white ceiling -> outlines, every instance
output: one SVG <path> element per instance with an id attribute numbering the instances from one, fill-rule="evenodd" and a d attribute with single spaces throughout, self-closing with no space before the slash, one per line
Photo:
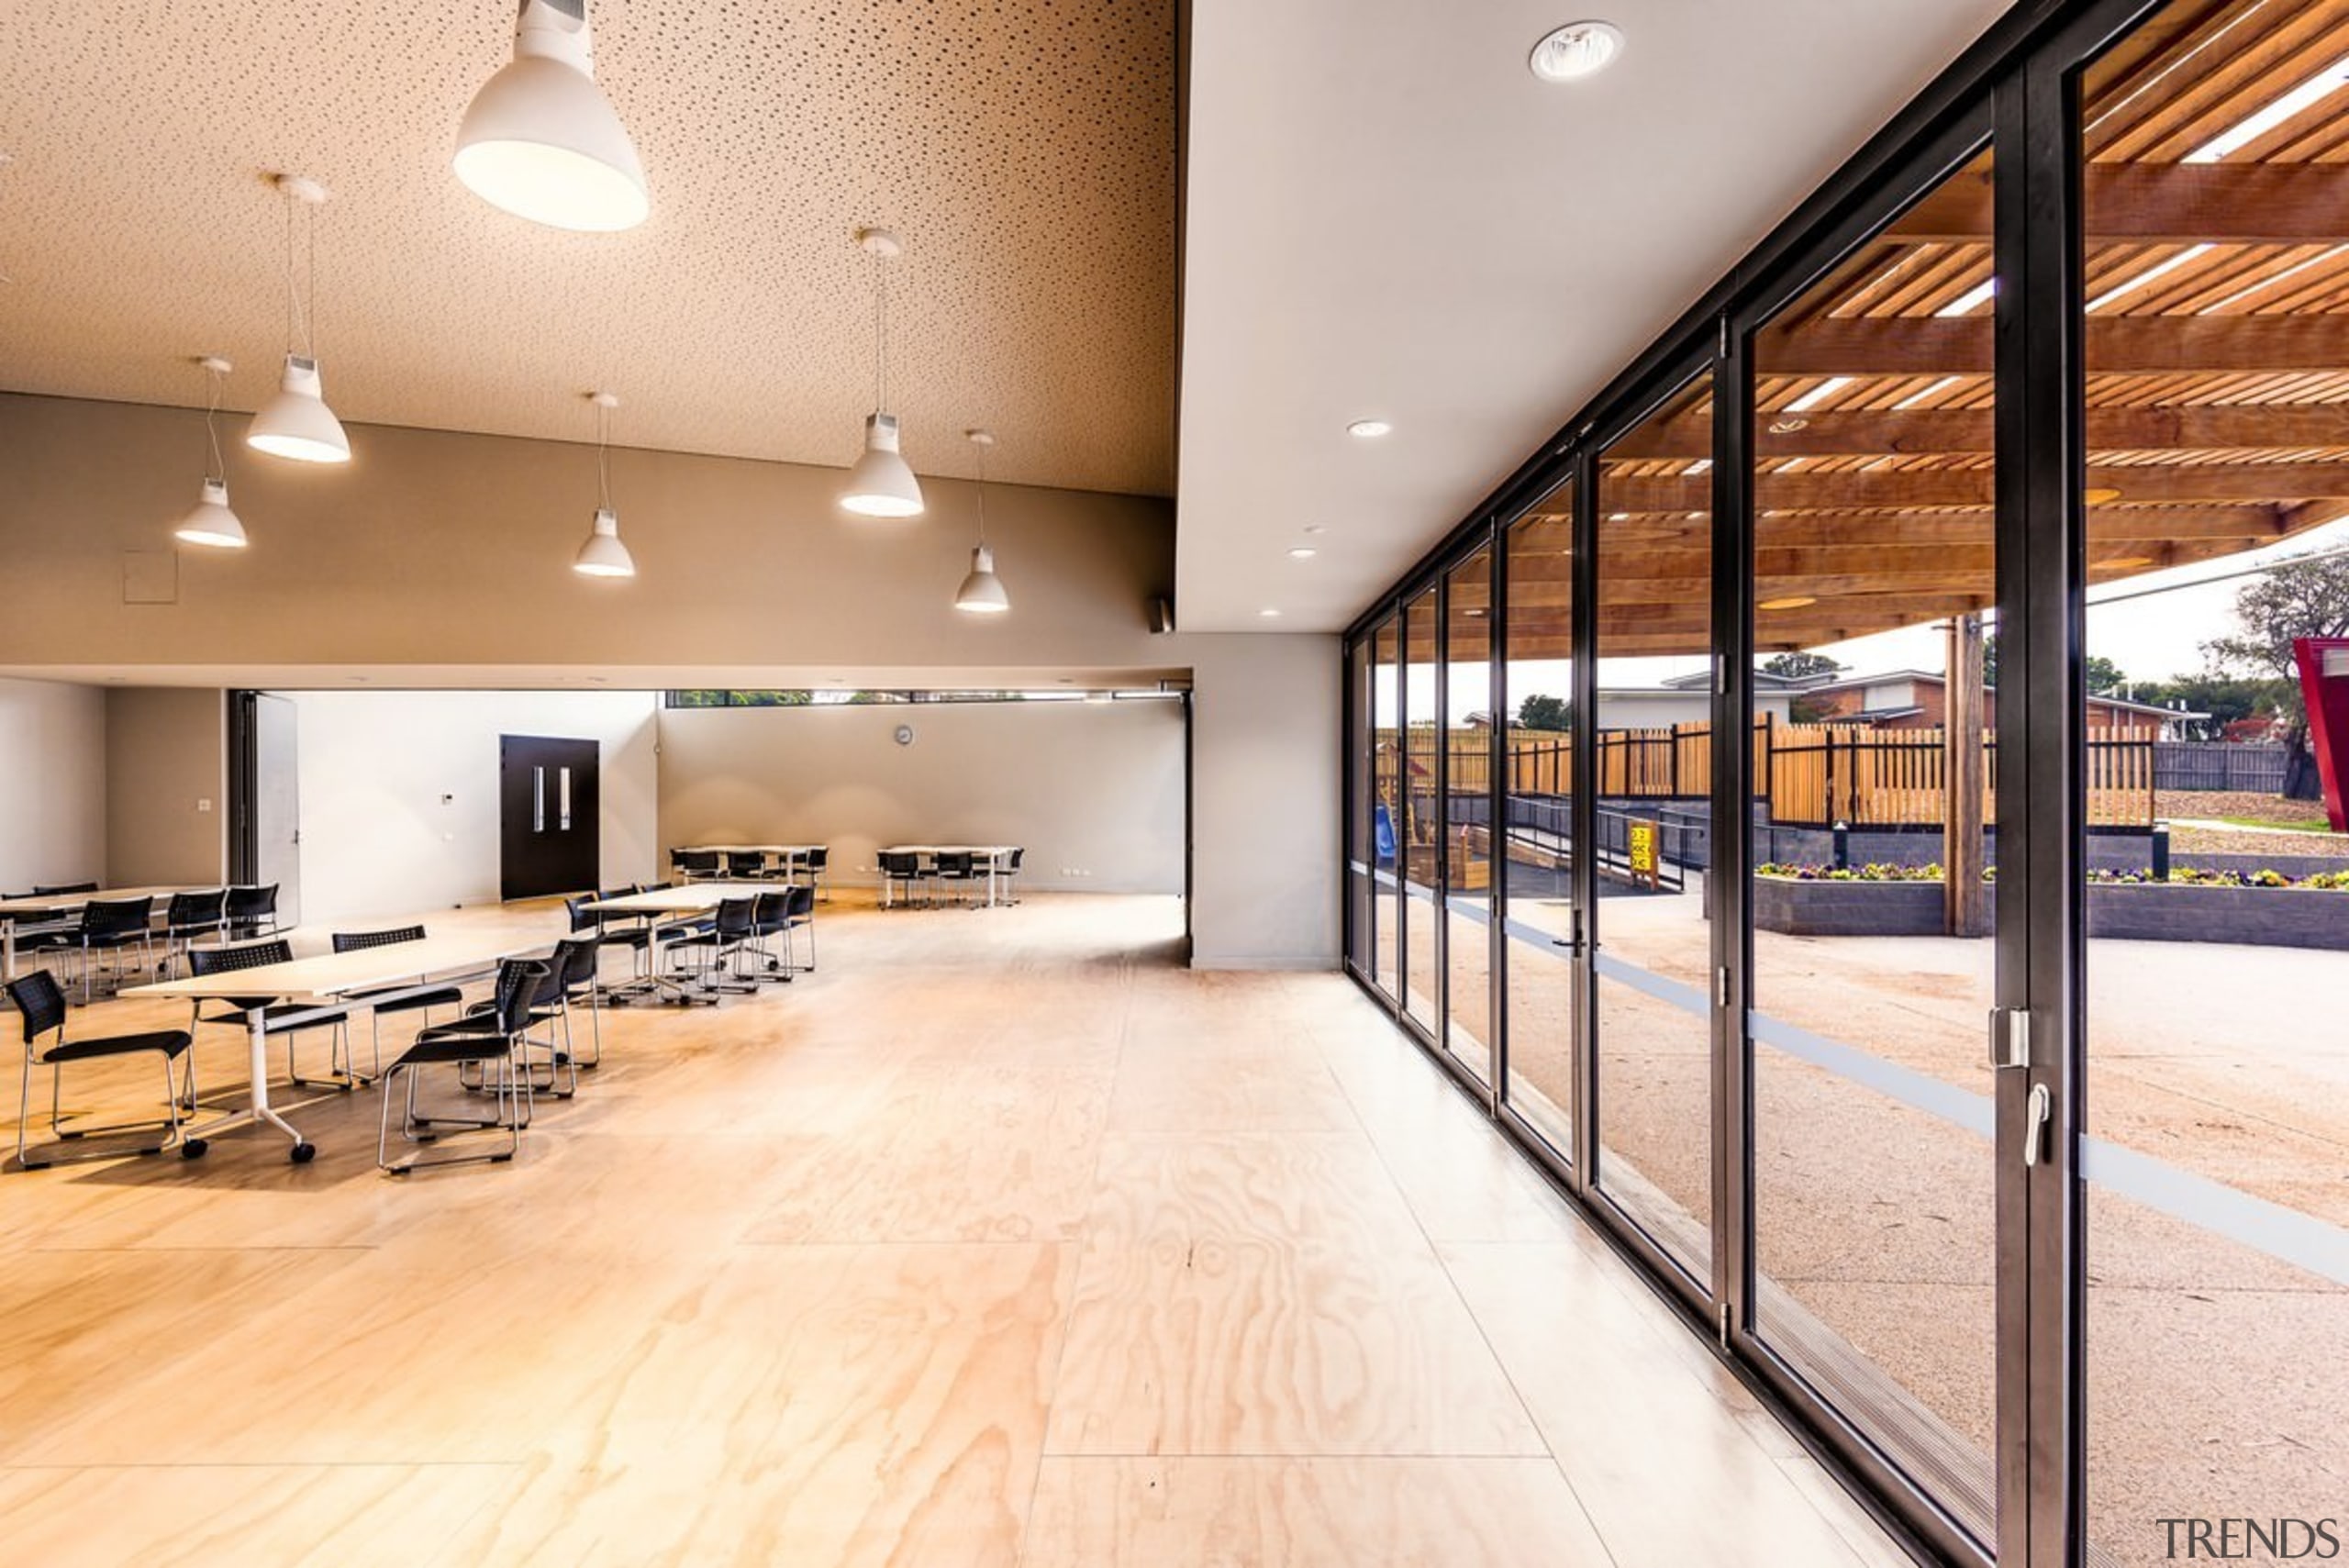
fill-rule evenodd
<path id="1" fill-rule="evenodd" d="M 1178 606 L 1186 630 L 1340 628 L 1532 451 L 2006 8 L 2007 0 L 1531 0 L 1442 6 L 1420 0 L 1195 0 L 1191 48 L 1178 500 Z M 1525 65 L 1533 43 L 1553 27 L 1596 14 L 1621 26 L 1628 44 L 1609 72 L 1575 85 L 1541 83 Z M 1375 443 L 1350 439 L 1344 425 L 1365 416 L 1393 420 L 1396 433 Z M 1320 550 L 1305 563 L 1285 554 L 1300 544 Z"/>
<path id="2" fill-rule="evenodd" d="M 869 266 L 851 235 L 863 223 L 892 227 L 907 249 L 892 272 L 893 382 L 917 469 L 968 476 L 967 426 L 996 429 L 995 476 L 1064 487 L 1165 495 L 1173 483 L 1176 128 L 1173 0 L 1011 0 L 915 6 L 894 0 L 719 5 L 702 0 L 592 0 L 598 77 L 633 135 L 653 194 L 650 221 L 618 236 L 552 232 L 488 207 L 450 172 L 456 126 L 474 89 L 509 57 L 515 0 L 5 0 L 0 12 L 0 388 L 200 406 L 205 384 L 187 358 L 215 350 L 237 361 L 228 402 L 250 410 L 273 392 L 284 339 L 283 205 L 263 172 L 295 171 L 333 191 L 319 220 L 317 344 L 329 401 L 347 420 L 591 439 L 590 387 L 621 395 L 613 439 L 628 445 L 830 464 L 852 460 L 874 395 Z"/>

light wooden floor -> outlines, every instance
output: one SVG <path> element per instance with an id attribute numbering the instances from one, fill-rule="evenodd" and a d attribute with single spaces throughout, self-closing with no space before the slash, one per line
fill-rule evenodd
<path id="1" fill-rule="evenodd" d="M 39 1563 L 628 1564 L 1443 1565 L 1838 1568 L 1906 1561 L 1346 982 L 1335 976 L 1197 974 L 1173 966 L 1174 900 L 1041 897 L 996 913 L 827 911 L 818 974 L 721 1010 L 607 1015 L 606 1063 L 573 1103 L 544 1108 L 518 1163 L 390 1181 L 373 1170 L 373 1095 L 334 1096 L 298 1114 L 321 1158 L 297 1169 L 276 1140 L 232 1133 L 204 1162 L 138 1161 L 0 1175 L 0 1529 L 15 1560 Z M 75 1017 L 81 1032 L 168 1020 L 153 1004 L 111 1003 Z M 225 1036 L 204 1047 L 207 1084 L 232 1084 L 241 1048 Z"/>

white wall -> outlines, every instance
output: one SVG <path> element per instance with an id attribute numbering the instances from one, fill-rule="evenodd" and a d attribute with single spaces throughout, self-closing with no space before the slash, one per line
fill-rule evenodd
<path id="1" fill-rule="evenodd" d="M 498 737 L 510 733 L 593 740 L 600 742 L 601 880 L 606 885 L 653 879 L 657 851 L 656 696 L 647 693 L 291 692 L 299 711 L 303 922 L 312 929 L 456 906 L 497 902 L 499 895 Z"/>
<path id="2" fill-rule="evenodd" d="M 1021 885 L 1032 889 L 1178 894 L 1182 887 L 1183 722 L 1178 702 L 1041 702 L 665 709 L 661 716 L 661 824 L 663 847 L 729 842 L 822 842 L 830 845 L 830 881 L 840 884 L 874 884 L 876 851 L 896 842 L 1007 842 L 1026 848 Z M 913 727 L 915 740 L 901 747 L 893 737 L 900 724 Z"/>
<path id="3" fill-rule="evenodd" d="M 106 870 L 106 706 L 102 688 L 47 682 L 0 679 L 0 892 L 26 892 L 37 884 L 52 885 L 103 879 Z"/>
<path id="4" fill-rule="evenodd" d="M 1335 636 L 1240 634 L 1187 639 L 1194 663 L 1193 809 L 1194 865 L 1193 965 L 1203 969 L 1330 969 L 1339 962 L 1342 673 L 1341 643 Z"/>

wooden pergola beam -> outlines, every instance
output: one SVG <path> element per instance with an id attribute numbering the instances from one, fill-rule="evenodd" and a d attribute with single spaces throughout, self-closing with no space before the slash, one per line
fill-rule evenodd
<path id="1" fill-rule="evenodd" d="M 2217 164 L 2092 162 L 2085 172 L 2083 218 L 2089 241 L 2147 243 L 2349 243 L 2349 190 L 2337 167 L 2317 162 Z M 1951 178 L 1893 222 L 1884 238 L 1901 243 L 1987 243 L 1991 236 L 1992 176 L 1969 172 Z"/>
<path id="2" fill-rule="evenodd" d="M 2099 542 L 2126 540 L 2152 544 L 2195 540 L 2232 542 L 2243 548 L 2274 542 L 2330 517 L 2320 509 L 2329 503 L 2281 510 L 2265 506 L 2161 509 L 2121 506 L 2090 508 L 2090 537 Z M 1920 515 L 1896 511 L 1861 516 L 1796 515 L 1761 516 L 1756 520 L 1757 542 L 1764 546 L 1986 543 L 1995 538 L 1996 516 L 1987 508 Z M 1605 549 L 1706 549 L 1711 525 L 1675 512 L 1667 517 L 1634 517 L 1600 523 L 1600 539 Z M 1513 571 L 1567 571 L 1571 557 L 1537 553 L 1512 555 Z"/>
<path id="3" fill-rule="evenodd" d="M 2087 322 L 2087 364 L 2091 373 L 2330 373 L 2349 367 L 2349 317 L 2304 314 L 2287 317 L 2197 316 L 2097 317 Z M 1765 332 L 1755 347 L 1756 373 L 1846 376 L 1987 374 L 1993 367 L 1992 323 L 1987 312 L 1967 317 L 1815 317 L 1784 333 Z"/>
<path id="4" fill-rule="evenodd" d="M 2301 450 L 2349 447 L 2349 404 L 2246 405 L 2159 408 L 2091 407 L 2087 412 L 2087 440 L 2093 452 L 2234 450 Z M 1765 458 L 1829 456 L 1990 453 L 1994 444 L 1993 414 L 1988 410 L 1821 410 L 1800 415 L 1759 415 L 1755 438 L 1759 455 Z M 1710 456 L 1709 414 L 1660 420 L 1629 433 L 1605 455 L 1622 460 L 1695 459 Z"/>
<path id="5" fill-rule="evenodd" d="M 2210 502 L 2268 503 L 2349 497 L 2349 462 L 2252 463 L 2095 465 L 2087 473 L 2088 492 L 2111 491 L 2130 504 Z M 1982 508 L 1995 504 L 1996 473 L 1989 468 L 1758 474 L 1754 481 L 1757 508 L 1799 511 L 1952 506 Z M 1710 505 L 1709 474 L 1601 477 L 1599 504 L 1609 511 L 1680 512 Z"/>

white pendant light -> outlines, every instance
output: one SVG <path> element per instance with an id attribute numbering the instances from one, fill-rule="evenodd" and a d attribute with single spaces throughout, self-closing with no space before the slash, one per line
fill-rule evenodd
<path id="1" fill-rule="evenodd" d="M 618 535 L 618 517 L 611 505 L 608 478 L 608 412 L 619 405 L 616 395 L 599 391 L 588 395 L 597 410 L 597 458 L 600 504 L 595 513 L 590 532 L 574 557 L 573 571 L 586 577 L 632 578 L 636 573 L 631 555 Z"/>
<path id="2" fill-rule="evenodd" d="M 593 77 L 593 40 L 584 0 L 520 0 L 512 60 L 480 88 L 462 119 L 452 169 L 463 184 L 494 206 L 528 220 L 566 230 L 606 232 L 633 228 L 650 215 L 646 179 L 627 129 Z"/>
<path id="3" fill-rule="evenodd" d="M 876 371 L 874 411 L 865 421 L 863 451 L 851 470 L 838 504 L 845 510 L 867 517 L 904 517 L 921 515 L 925 505 L 918 481 L 900 452 L 898 420 L 886 411 L 887 344 L 885 320 L 885 264 L 902 253 L 898 239 L 885 229 L 863 228 L 855 236 L 859 244 L 873 259 L 875 296 Z"/>
<path id="4" fill-rule="evenodd" d="M 348 439 L 339 420 L 323 400 L 322 384 L 312 337 L 315 305 L 315 211 L 328 195 L 316 181 L 282 173 L 274 181 L 284 198 L 287 218 L 288 348 L 279 393 L 255 415 L 246 438 L 247 445 L 270 455 L 315 463 L 345 463 L 351 458 Z M 297 257 L 295 231 L 297 212 L 303 215 L 304 243 Z"/>
<path id="5" fill-rule="evenodd" d="M 960 586 L 954 603 L 955 609 L 974 614 L 1004 614 L 1010 608 L 1008 593 L 995 572 L 993 552 L 985 541 L 985 459 L 996 438 L 985 429 L 965 430 L 964 435 L 978 450 L 979 473 L 976 484 L 978 520 L 978 542 L 972 553 L 972 569 Z"/>
<path id="6" fill-rule="evenodd" d="M 244 548 L 249 543 L 242 524 L 229 506 L 225 477 L 225 463 L 217 438 L 217 417 L 223 380 L 232 368 L 228 361 L 208 355 L 196 361 L 207 375 L 207 404 L 206 417 L 209 462 L 197 505 L 184 515 L 174 529 L 174 537 L 186 543 L 218 548 Z"/>

